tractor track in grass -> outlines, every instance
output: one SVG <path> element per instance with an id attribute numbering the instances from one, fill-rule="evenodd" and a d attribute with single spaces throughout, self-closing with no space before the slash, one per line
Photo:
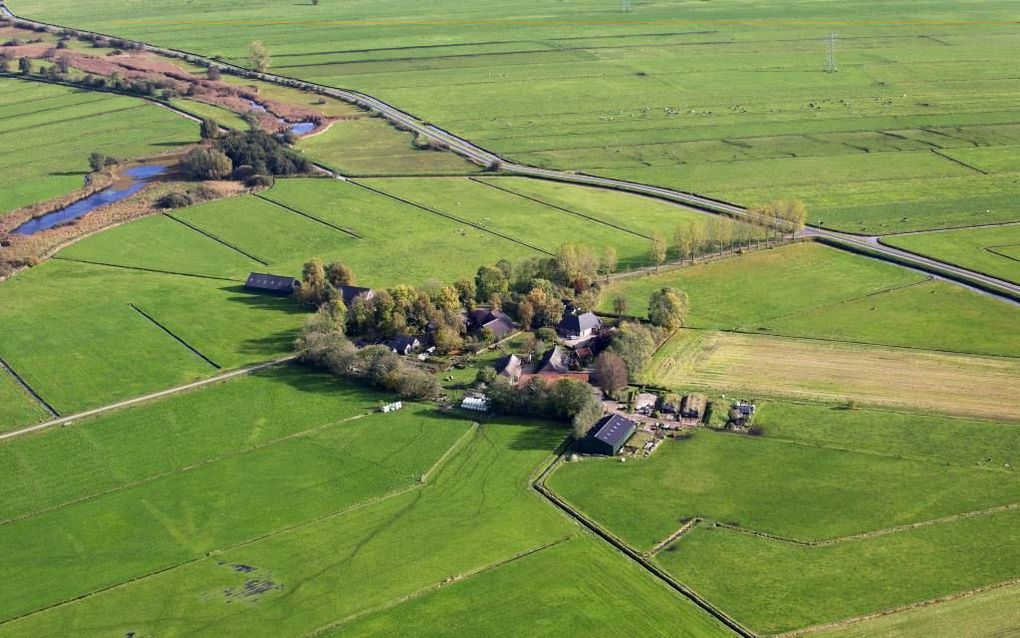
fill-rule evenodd
<path id="1" fill-rule="evenodd" d="M 376 114 L 395 124 L 436 143 L 443 144 L 453 152 L 486 169 L 496 172 L 620 191 L 646 196 L 745 221 L 761 226 L 777 227 L 777 222 L 742 206 L 693 193 L 620 179 L 600 177 L 579 172 L 547 169 L 509 161 L 482 147 L 441 128 L 426 122 L 382 100 L 359 91 L 337 88 L 283 75 L 256 71 L 182 50 L 158 46 L 138 41 L 124 40 L 136 44 L 143 50 L 164 56 L 189 62 L 235 75 L 299 89 L 341 100 Z M 833 247 L 941 276 L 948 280 L 1020 304 L 1020 285 L 944 262 L 890 247 L 881 243 L 878 236 L 863 236 L 815 227 L 809 227 L 800 232 L 799 236 L 821 242 Z M 115 37 L 107 34 L 18 17 L 12 13 L 12 17 L 25 24 L 54 29 L 61 29 L 80 35 Z M 334 177 L 343 178 L 330 171 Z"/>

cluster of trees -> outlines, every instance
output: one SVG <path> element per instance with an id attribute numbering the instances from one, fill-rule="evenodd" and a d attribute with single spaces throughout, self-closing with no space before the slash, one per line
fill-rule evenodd
<path id="1" fill-rule="evenodd" d="M 182 161 L 179 166 L 184 174 L 194 179 L 223 179 L 231 176 L 244 181 L 253 186 L 262 185 L 269 180 L 268 176 L 308 173 L 312 165 L 307 159 L 292 152 L 276 137 L 260 130 L 252 130 L 245 132 L 231 132 L 220 136 L 218 123 L 209 119 L 202 124 L 203 137 L 213 140 L 213 147 L 193 149 Z"/>
<path id="2" fill-rule="evenodd" d="M 637 374 L 647 366 L 652 356 L 668 335 L 667 331 L 662 328 L 652 325 L 634 322 L 623 322 L 614 336 L 609 349 L 600 356 L 596 363 L 596 377 L 601 388 L 610 393 L 624 386 L 618 384 L 618 376 L 612 376 L 614 382 L 606 386 L 601 385 L 603 381 L 603 375 L 599 372 L 602 359 L 610 352 L 621 358 L 626 367 L 628 379 L 634 381 Z"/>
<path id="3" fill-rule="evenodd" d="M 317 309 L 328 308 L 344 333 L 378 339 L 407 335 L 431 335 L 433 343 L 440 352 L 456 351 L 465 346 L 467 329 L 462 311 L 473 298 L 474 286 L 466 281 L 451 285 L 420 287 L 401 285 L 389 289 L 374 291 L 374 296 L 360 295 L 351 300 L 349 309 L 345 304 L 341 292 L 342 287 L 356 285 L 356 278 L 352 270 L 344 264 L 336 262 L 327 265 L 315 258 L 305 264 L 297 297 L 300 303 Z"/>
<path id="4" fill-rule="evenodd" d="M 807 213 L 804 203 L 796 199 L 784 199 L 775 201 L 753 208 L 750 212 L 765 220 L 771 220 L 773 225 L 792 237 L 804 228 L 806 223 Z"/>
<path id="5" fill-rule="evenodd" d="M 393 392 L 404 398 L 418 400 L 435 399 L 442 391 L 434 375 L 413 365 L 395 354 L 386 346 L 370 346 L 358 349 L 347 338 L 331 307 L 326 304 L 308 319 L 294 345 L 300 361 L 328 371 L 337 376 L 356 379 Z"/>
<path id="6" fill-rule="evenodd" d="M 504 377 L 497 377 L 487 387 L 486 395 L 489 400 L 491 410 L 498 413 L 546 418 L 571 423 L 575 438 L 583 438 L 603 413 L 601 403 L 588 384 L 568 379 L 560 379 L 550 384 L 535 376 L 521 387 L 512 384 Z"/>
<path id="7" fill-rule="evenodd" d="M 474 279 L 475 290 L 474 301 L 485 303 L 514 315 L 524 329 L 534 329 L 555 326 L 563 317 L 563 299 L 570 299 L 580 311 L 595 310 L 602 292 L 597 279 L 614 271 L 618 265 L 615 247 L 607 246 L 600 252 L 583 244 L 568 243 L 561 246 L 555 257 L 528 257 L 513 263 L 503 259 L 495 265 L 480 267 Z"/>
<path id="8" fill-rule="evenodd" d="M 100 171 L 110 166 L 117 164 L 118 160 L 114 157 L 108 156 L 99 152 L 91 152 L 89 158 L 89 164 L 91 171 L 96 172 Z"/>

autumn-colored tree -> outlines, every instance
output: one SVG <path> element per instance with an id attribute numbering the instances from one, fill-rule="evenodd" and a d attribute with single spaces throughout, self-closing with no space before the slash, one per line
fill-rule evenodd
<path id="1" fill-rule="evenodd" d="M 665 262 L 667 254 L 667 246 L 665 241 L 659 236 L 657 235 L 653 237 L 650 243 L 649 254 L 657 269 Z"/>
<path id="2" fill-rule="evenodd" d="M 605 350 L 596 360 L 594 366 L 594 378 L 596 383 L 607 395 L 615 397 L 620 390 L 627 386 L 628 380 L 628 371 L 626 363 L 621 356 L 612 350 Z"/>
<path id="3" fill-rule="evenodd" d="M 673 331 L 682 327 L 686 315 L 688 302 L 686 293 L 678 289 L 664 287 L 652 294 L 649 300 L 648 318 L 651 324 Z"/>
<path id="4" fill-rule="evenodd" d="M 249 48 L 249 57 L 252 64 L 257 71 L 264 73 L 271 67 L 271 54 L 268 48 L 260 41 L 251 41 Z"/>

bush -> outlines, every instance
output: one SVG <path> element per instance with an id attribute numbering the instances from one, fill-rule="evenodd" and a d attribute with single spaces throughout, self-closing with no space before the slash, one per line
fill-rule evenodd
<path id="1" fill-rule="evenodd" d="M 157 207 L 165 209 L 176 209 L 192 205 L 194 201 L 191 195 L 187 193 L 175 192 L 171 192 L 161 197 L 156 203 Z"/>
<path id="2" fill-rule="evenodd" d="M 115 165 L 118 161 L 117 159 L 98 152 L 92 152 L 89 157 L 89 164 L 92 171 L 95 172 L 100 171 L 109 166 Z"/>
<path id="3" fill-rule="evenodd" d="M 226 178 L 231 174 L 233 167 L 231 159 L 224 153 L 216 149 L 194 149 L 180 162 L 180 169 L 185 175 L 194 179 L 210 180 Z"/>
<path id="4" fill-rule="evenodd" d="M 269 175 L 254 175 L 245 180 L 245 185 L 252 188 L 263 188 L 261 187 L 270 188 L 275 184 L 275 179 Z"/>

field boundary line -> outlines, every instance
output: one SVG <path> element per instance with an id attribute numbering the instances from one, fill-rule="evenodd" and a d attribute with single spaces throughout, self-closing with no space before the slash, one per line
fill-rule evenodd
<path id="1" fill-rule="evenodd" d="M 821 547 L 837 545 L 857 540 L 881 537 L 915 529 L 951 523 L 959 520 L 981 516 L 991 515 L 1020 508 L 1020 502 L 1015 502 L 982 509 L 948 515 L 943 517 L 876 530 L 815 541 L 791 538 L 717 521 L 710 523 L 715 527 L 742 534 L 756 536 L 779 542 L 810 547 Z"/>
<path id="2" fill-rule="evenodd" d="M 15 382 L 21 388 L 53 417 L 60 417 L 61 415 L 56 411 L 54 407 L 50 404 L 21 377 L 6 360 L 0 357 L 0 368 L 7 372 Z"/>
<path id="3" fill-rule="evenodd" d="M 315 638 L 330 630 L 338 628 L 365 617 L 394 608 L 440 590 L 502 567 L 509 564 L 532 556 L 572 540 L 575 536 L 565 536 L 554 541 L 518 552 L 506 558 L 463 572 L 394 599 L 385 603 L 355 613 L 338 620 L 322 626 L 304 634 L 304 638 Z"/>
<path id="4" fill-rule="evenodd" d="M 914 286 L 935 281 L 937 280 L 930 275 L 924 274 L 921 279 L 916 281 L 880 289 L 860 295 L 829 303 L 825 303 L 806 307 L 776 315 L 763 318 L 762 322 L 769 322 L 783 319 L 792 316 L 815 311 L 827 308 L 834 308 L 844 304 L 862 300 L 872 297 L 908 288 Z M 737 331 L 749 330 L 750 329 L 740 326 L 732 330 Z"/>
<path id="5" fill-rule="evenodd" d="M 371 412 L 352 416 L 338 421 L 323 424 L 259 444 L 205 459 L 164 472 L 112 487 L 108 489 L 0 521 L 0 527 L 15 523 L 79 504 L 146 485 L 170 477 L 190 472 L 205 466 L 249 454 L 295 439 L 306 437 L 326 429 L 345 424 L 369 416 Z"/>
<path id="6" fill-rule="evenodd" d="M 109 591 L 122 588 L 198 562 L 212 558 L 226 552 L 313 524 L 354 511 L 421 488 L 421 485 L 414 484 L 404 487 L 307 520 L 287 525 L 277 529 L 224 547 L 212 549 L 203 554 L 115 583 L 15 616 L 0 621 L 0 627 L 57 608 L 67 606 Z"/>
<path id="7" fill-rule="evenodd" d="M 243 283 L 243 280 L 217 276 L 161 270 L 136 266 L 131 266 L 93 261 L 75 258 L 55 256 L 51 259 L 114 268 L 133 270 L 157 274 L 171 275 L 239 283 Z"/>
<path id="8" fill-rule="evenodd" d="M 554 253 L 529 243 L 481 225 L 431 207 L 411 201 L 358 181 L 351 179 L 349 183 L 402 203 L 471 227 L 537 251 L 554 257 Z"/>
<path id="9" fill-rule="evenodd" d="M 235 377 L 247 375 L 261 370 L 291 362 L 296 359 L 296 355 L 289 355 L 281 358 L 252 365 L 226 372 L 212 377 L 118 402 L 104 406 L 87 410 L 42 423 L 6 433 L 0 433 L 0 442 L 28 434 L 57 426 L 70 425 L 77 420 L 91 417 L 119 409 L 132 406 L 190 390 L 225 381 Z"/>
<path id="10" fill-rule="evenodd" d="M 589 530 L 653 576 L 666 586 L 690 601 L 731 630 L 743 638 L 756 638 L 755 634 L 689 587 L 683 584 L 654 562 L 574 507 L 545 485 L 545 480 L 561 462 L 569 439 L 562 444 L 563 452 L 556 456 L 531 484 L 531 487 L 551 505 L 579 525 Z"/>
<path id="11" fill-rule="evenodd" d="M 265 266 L 269 265 L 267 262 L 218 237 L 213 234 L 203 230 L 194 225 L 164 211 L 163 215 L 227 247 Z"/>
<path id="12" fill-rule="evenodd" d="M 477 434 L 480 424 L 477 422 L 472 422 L 470 426 L 433 464 L 420 478 L 421 483 L 426 484 L 430 476 L 440 469 L 447 459 L 462 447 L 467 439 L 472 435 Z"/>
<path id="13" fill-rule="evenodd" d="M 923 230 L 901 231 L 888 232 L 878 236 L 879 238 L 900 236 L 919 235 L 933 233 L 937 233 L 989 228 L 1020 225 L 1020 220 L 995 222 L 957 226 L 947 226 Z"/>
<path id="14" fill-rule="evenodd" d="M 645 553 L 647 556 L 654 556 L 673 543 L 685 535 L 695 527 L 705 520 L 700 517 L 694 517 L 685 523 L 676 531 L 658 543 Z"/>
<path id="15" fill-rule="evenodd" d="M 928 150 L 944 159 L 982 175 L 988 175 L 988 172 L 951 156 L 944 152 L 944 149 L 938 148 L 932 148 Z"/>
<path id="16" fill-rule="evenodd" d="M 1005 245 L 989 246 L 983 247 L 983 251 L 984 250 L 997 256 L 1000 257 L 1017 262 L 1020 262 L 1020 259 L 999 251 L 998 248 L 1004 248 L 1016 246 L 1019 244 L 1003 244 Z"/>
<path id="17" fill-rule="evenodd" d="M 133 303 L 128 303 L 129 306 L 180 344 L 214 368 L 218 370 L 223 368 L 196 348 L 192 346 L 152 316 Z"/>
<path id="18" fill-rule="evenodd" d="M 357 239 L 365 239 L 360 235 L 352 230 L 341 227 L 317 217 L 257 193 L 252 195 L 256 198 L 291 212 L 297 214 L 333 229 L 351 236 Z"/>
<path id="19" fill-rule="evenodd" d="M 595 217 L 548 202 L 536 197 L 527 195 L 506 187 L 496 185 L 490 181 L 473 176 L 468 176 L 468 180 L 535 203 L 556 210 L 588 220 L 608 227 L 617 230 L 628 233 L 647 240 L 652 240 L 653 238 L 629 229 Z"/>
<path id="20" fill-rule="evenodd" d="M 970 589 L 936 598 L 916 602 L 868 614 L 799 629 L 774 635 L 774 638 L 796 638 L 824 631 L 853 625 L 878 618 L 897 614 L 912 610 L 950 602 L 993 590 L 1020 584 L 1020 578 L 1012 579 Z"/>

